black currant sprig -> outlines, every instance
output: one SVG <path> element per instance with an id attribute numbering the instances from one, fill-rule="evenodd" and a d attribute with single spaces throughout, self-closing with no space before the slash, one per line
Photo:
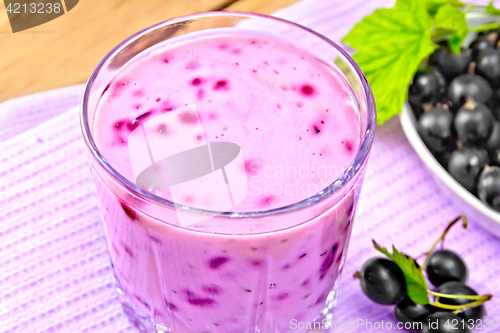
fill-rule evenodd
<path id="1" fill-rule="evenodd" d="M 492 299 L 493 295 L 478 295 L 469 287 L 464 284 L 468 272 L 464 262 L 464 269 L 459 265 L 464 261 L 457 255 L 444 249 L 444 244 L 448 231 L 461 220 L 464 230 L 468 225 L 468 221 L 465 215 L 461 215 L 449 222 L 443 232 L 428 252 L 424 253 L 425 259 L 422 267 L 412 258 L 399 251 L 393 245 L 391 254 L 387 249 L 382 247 L 373 240 L 373 244 L 377 250 L 386 255 L 390 259 L 380 258 L 373 258 L 364 264 L 361 271 L 355 273 L 353 277 L 359 279 L 364 293 L 373 301 L 379 304 L 386 305 L 397 304 L 408 297 L 407 303 L 419 304 L 447 311 L 451 311 L 456 314 L 461 314 L 470 309 L 483 306 L 484 303 Z M 429 274 L 429 264 L 432 264 L 432 256 L 439 251 L 443 251 L 433 267 L 438 268 L 431 283 L 438 285 L 433 280 L 440 283 L 457 281 L 451 290 L 449 283 L 444 283 L 441 291 L 433 291 L 429 289 L 423 272 L 426 268 Z M 449 271 L 440 269 L 439 262 L 443 257 L 451 262 L 452 266 L 457 265 L 458 269 Z M 462 292 L 455 294 L 456 290 L 466 290 L 467 295 Z M 435 250 L 441 242 L 441 250 Z M 434 296 L 434 301 L 430 300 L 429 295 Z M 440 292 L 444 290 L 450 290 L 447 292 Z M 481 309 L 480 313 L 485 313 Z"/>
<path id="2" fill-rule="evenodd" d="M 436 307 L 448 310 L 452 310 L 456 314 L 481 305 L 486 302 L 492 299 L 493 295 L 488 294 L 484 295 L 451 295 L 428 290 L 428 294 L 435 296 L 434 302 L 430 302 L 429 304 Z M 464 215 L 460 215 L 448 223 L 448 225 L 440 236 L 436 241 L 428 252 L 424 253 L 425 258 L 421 268 L 429 270 L 428 260 L 434 252 L 437 246 L 441 243 L 441 251 L 444 251 L 444 245 L 446 237 L 450 229 L 460 221 L 462 221 L 462 227 L 467 230 L 468 224 L 468 218 Z M 454 305 L 444 304 L 438 301 L 440 297 L 451 299 L 462 299 L 472 300 L 474 301 L 463 305 Z"/>

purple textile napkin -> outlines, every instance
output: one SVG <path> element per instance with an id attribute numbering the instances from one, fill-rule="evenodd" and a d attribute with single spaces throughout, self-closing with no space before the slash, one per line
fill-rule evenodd
<path id="1" fill-rule="evenodd" d="M 138 332 L 124 316 L 112 283 L 112 273 L 80 131 L 77 106 L 83 89 L 81 85 L 14 99 L 0 105 L 0 332 Z M 391 308 L 373 304 L 363 295 L 358 282 L 351 277 L 368 258 L 378 255 L 371 243 L 372 237 L 385 246 L 393 244 L 402 251 L 415 256 L 427 250 L 439 235 L 449 220 L 460 214 L 460 207 L 454 207 L 434 182 L 431 175 L 410 146 L 399 124 L 399 119 L 395 118 L 378 129 L 356 218 L 333 321 L 344 328 L 331 331 L 354 332 L 387 332 L 395 330 L 368 328 L 364 325 L 355 326 L 358 321 L 395 324 Z M 464 257 L 470 268 L 469 284 L 479 292 L 496 294 L 496 298 L 487 304 L 488 318 L 500 320 L 500 240 L 472 222 L 469 230 L 453 229 L 445 243 Z M 391 5 L 393 1 L 373 0 L 304 0 L 275 14 L 310 27 L 338 41 L 356 21 L 382 5 Z"/>

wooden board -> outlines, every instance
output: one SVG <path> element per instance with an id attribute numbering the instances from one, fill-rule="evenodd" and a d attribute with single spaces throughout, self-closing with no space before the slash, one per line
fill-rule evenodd
<path id="1" fill-rule="evenodd" d="M 84 82 L 103 56 L 121 41 L 135 32 L 154 24 L 173 17 L 198 12 L 224 9 L 240 11 L 250 11 L 269 14 L 298 0 L 129 0 L 80 0 L 79 4 L 72 10 L 52 21 L 22 32 L 12 33 L 3 1 L 0 1 L 0 101 L 37 92 Z"/>

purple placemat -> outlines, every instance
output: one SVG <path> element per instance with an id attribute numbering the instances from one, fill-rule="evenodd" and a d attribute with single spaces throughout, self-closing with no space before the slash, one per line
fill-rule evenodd
<path id="1" fill-rule="evenodd" d="M 79 85 L 4 102 L 0 108 L 0 332 L 137 332 L 123 314 L 112 284 L 112 274 L 78 122 L 78 111 L 70 108 L 78 105 L 83 86 Z M 372 237 L 387 247 L 393 243 L 408 254 L 416 255 L 428 249 L 449 220 L 461 213 L 444 196 L 405 138 L 397 117 L 378 129 L 357 215 L 334 317 L 334 323 L 344 324 L 344 332 L 388 332 L 394 330 L 354 327 L 358 321 L 395 324 L 391 308 L 371 304 L 351 277 L 369 257 L 377 255 L 371 244 Z M 487 306 L 490 319 L 500 319 L 500 240 L 472 223 L 469 230 L 453 229 L 447 241 L 447 247 L 457 250 L 466 259 L 471 272 L 469 282 L 478 292 L 498 294 Z M 375 8 L 393 2 L 378 0 L 305 0 L 275 14 L 310 27 L 338 41 L 355 22 Z"/>

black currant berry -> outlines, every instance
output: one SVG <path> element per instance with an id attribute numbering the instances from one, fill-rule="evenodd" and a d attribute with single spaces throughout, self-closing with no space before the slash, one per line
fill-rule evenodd
<path id="1" fill-rule="evenodd" d="M 455 117 L 454 122 L 454 126 L 459 140 L 464 143 L 475 145 L 479 145 L 485 142 L 490 135 L 492 131 L 494 120 L 493 116 L 489 108 L 485 105 L 481 103 L 475 103 L 471 102 L 466 104 L 460 108 Z"/>
<path id="2" fill-rule="evenodd" d="M 484 36 L 489 38 L 492 42 L 496 43 L 497 40 L 499 35 L 499 31 L 495 29 L 490 29 L 492 30 L 489 30 L 478 32 L 478 38 Z"/>
<path id="3" fill-rule="evenodd" d="M 500 166 L 500 149 L 498 149 L 493 152 L 489 154 L 490 164 L 491 165 Z"/>
<path id="4" fill-rule="evenodd" d="M 438 292 L 451 295 L 478 295 L 477 292 L 468 286 L 460 282 L 455 281 L 451 281 L 443 284 L 438 288 Z M 482 305 L 469 309 L 460 313 L 458 315 L 467 321 L 472 320 L 476 321 L 483 318 L 485 314 L 485 310 L 484 305 Z M 451 305 L 462 305 L 470 303 L 474 301 L 469 299 L 459 299 L 440 297 L 439 300 L 440 303 Z"/>
<path id="5" fill-rule="evenodd" d="M 475 58 L 484 50 L 487 49 L 494 49 L 495 45 L 493 41 L 489 38 L 485 36 L 479 36 L 469 47 L 472 51 L 474 59 Z"/>
<path id="6" fill-rule="evenodd" d="M 407 323 L 406 327 L 414 327 L 418 327 L 413 323 L 423 323 L 426 319 L 431 313 L 430 309 L 426 306 L 413 302 L 409 297 L 405 297 L 402 301 L 397 304 L 394 309 L 394 314 L 398 322 Z"/>
<path id="7" fill-rule="evenodd" d="M 421 106 L 417 106 L 412 104 L 409 104 L 410 107 L 413 112 L 414 116 L 415 114 L 415 119 L 417 119 L 417 121 L 424 112 L 423 108 Z"/>
<path id="8" fill-rule="evenodd" d="M 496 119 L 494 120 L 500 121 L 500 107 L 499 102 L 498 100 L 494 100 L 493 102 L 488 103 L 488 107 L 489 106 L 493 116 Z"/>
<path id="9" fill-rule="evenodd" d="M 468 275 L 468 269 L 463 259 L 459 255 L 452 251 L 448 250 L 437 250 L 430 254 L 427 260 L 426 267 L 425 266 L 429 279 L 433 285 L 437 287 L 449 281 L 456 281 L 464 283 L 467 281 Z"/>
<path id="10" fill-rule="evenodd" d="M 439 106 L 437 106 L 426 112 L 420 116 L 417 127 L 419 134 L 426 145 L 433 153 L 442 153 L 449 149 L 453 144 L 455 140 L 452 134 L 453 115 L 450 111 L 446 110 Z"/>
<path id="11" fill-rule="evenodd" d="M 438 153 L 434 154 L 434 156 L 439 163 L 440 163 L 443 168 L 447 169 L 452 152 L 453 151 L 444 151 L 446 152 Z"/>
<path id="12" fill-rule="evenodd" d="M 491 133 L 486 142 L 484 146 L 486 150 L 487 150 L 489 154 L 494 154 L 499 148 L 500 150 L 500 123 L 495 121 L 493 124 L 493 127 Z"/>
<path id="13" fill-rule="evenodd" d="M 493 90 L 493 95 L 491 99 L 486 104 L 490 109 L 491 110 L 494 117 L 497 121 L 500 121 L 500 89 L 497 88 Z"/>
<path id="14" fill-rule="evenodd" d="M 465 74 L 457 77 L 450 83 L 448 90 L 448 97 L 456 110 L 467 101 L 467 97 L 471 97 L 476 102 L 481 103 L 485 103 L 489 101 L 493 94 L 492 89 L 487 81 L 479 75 L 469 74 Z"/>
<path id="15" fill-rule="evenodd" d="M 445 91 L 445 80 L 441 73 L 437 69 L 433 67 L 418 70 L 413 79 L 413 81 L 409 88 L 409 101 L 412 105 L 416 106 L 420 106 L 423 104 L 433 102 L 437 98 L 443 95 Z"/>
<path id="16" fill-rule="evenodd" d="M 500 50 L 488 48 L 480 52 L 477 58 L 476 72 L 489 81 L 492 86 L 498 86 L 500 82 Z"/>
<path id="17" fill-rule="evenodd" d="M 468 69 L 469 65 L 472 60 L 472 50 L 468 49 L 462 49 L 460 55 L 455 54 L 445 45 L 441 45 L 437 51 L 429 58 L 430 64 L 438 68 L 445 78 L 450 79 L 458 75 L 466 73 Z"/>
<path id="18" fill-rule="evenodd" d="M 425 321 L 422 328 L 421 332 L 424 333 L 470 333 L 469 324 L 458 316 L 450 312 L 437 312 L 430 315 Z"/>
<path id="19" fill-rule="evenodd" d="M 465 188 L 471 192 L 475 193 L 478 178 L 480 173 L 486 164 L 487 153 L 484 149 L 480 149 L 469 147 L 463 147 L 456 150 L 451 154 L 447 169 L 451 176 L 461 184 Z"/>
<path id="20" fill-rule="evenodd" d="M 376 303 L 384 305 L 391 305 L 396 304 L 402 300 L 406 295 L 406 284 L 404 276 L 401 270 L 393 261 L 383 258 L 372 258 L 363 265 L 360 273 L 361 287 L 366 296 Z"/>
<path id="21" fill-rule="evenodd" d="M 495 210 L 500 212 L 500 167 L 496 166 L 492 166 L 490 167 L 485 167 L 480 176 L 478 182 L 477 189 L 479 198 L 488 205 Z"/>

